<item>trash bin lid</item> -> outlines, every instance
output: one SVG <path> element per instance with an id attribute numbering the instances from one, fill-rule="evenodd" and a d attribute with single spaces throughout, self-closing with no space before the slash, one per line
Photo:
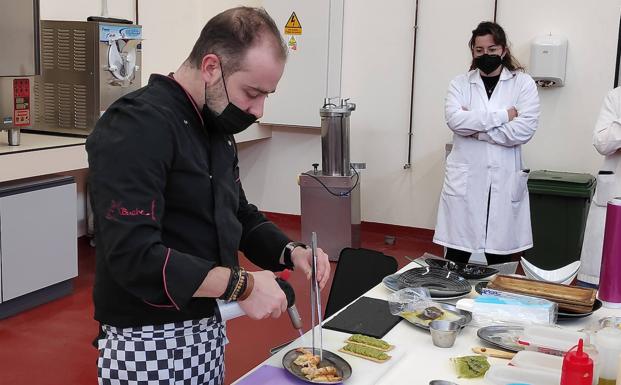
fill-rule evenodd
<path id="1" fill-rule="evenodd" d="M 591 198 L 595 189 L 596 180 L 594 176 L 586 173 L 577 173 L 563 172 L 544 170 L 538 170 L 530 173 L 528 183 L 529 193 L 574 197 Z"/>

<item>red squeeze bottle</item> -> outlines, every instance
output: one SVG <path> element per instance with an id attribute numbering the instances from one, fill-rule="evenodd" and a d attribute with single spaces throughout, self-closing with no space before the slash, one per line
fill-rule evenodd
<path id="1" fill-rule="evenodd" d="M 583 352 L 583 340 L 579 339 L 576 351 L 572 350 L 577 346 L 572 347 L 566 354 L 563 361 L 561 377 L 561 385 L 591 385 L 593 378 L 593 361 L 587 353 Z"/>

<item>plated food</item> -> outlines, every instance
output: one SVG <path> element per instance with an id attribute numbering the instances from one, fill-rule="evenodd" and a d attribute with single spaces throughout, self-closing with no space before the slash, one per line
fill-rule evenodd
<path id="1" fill-rule="evenodd" d="M 319 382 L 340 382 L 343 378 L 338 375 L 337 369 L 333 366 L 327 366 L 319 367 L 320 362 L 320 358 L 318 355 L 314 355 L 311 351 L 303 348 L 298 348 L 297 350 L 300 354 L 292 363 L 302 368 L 299 370 L 304 374 L 307 379 Z"/>
<path id="2" fill-rule="evenodd" d="M 463 356 L 451 359 L 454 365 L 458 378 L 466 378 L 470 379 L 483 377 L 490 367 L 487 357 L 483 356 Z"/>
<path id="3" fill-rule="evenodd" d="M 386 353 L 394 348 L 394 346 L 381 339 L 376 338 L 360 334 L 354 334 L 345 341 L 346 345 L 338 351 L 376 362 L 381 363 L 389 360 L 392 357 Z"/>
<path id="4" fill-rule="evenodd" d="M 385 341 L 381 339 L 376 338 L 360 334 L 352 334 L 346 341 L 347 343 L 352 344 L 365 346 L 379 350 L 384 351 L 388 351 L 393 350 L 394 346 Z"/>
<path id="5" fill-rule="evenodd" d="M 435 320 L 442 320 L 456 322 L 463 326 L 470 322 L 472 319 L 471 313 L 458 309 L 453 305 L 441 303 L 436 304 L 416 311 L 402 312 L 399 315 L 407 320 L 411 323 L 422 328 L 429 329 L 429 324 Z"/>
<path id="6" fill-rule="evenodd" d="M 298 378 L 307 382 L 319 384 L 332 383 L 339 383 L 351 377 L 352 369 L 348 362 L 338 355 L 324 349 L 322 352 L 323 356 L 323 360 L 319 360 L 319 350 L 315 349 L 313 355 L 313 349 L 309 347 L 299 347 L 289 351 L 283 356 L 282 363 L 284 368 L 291 374 Z"/>
<path id="7" fill-rule="evenodd" d="M 392 357 L 385 352 L 381 350 L 377 349 L 364 345 L 348 343 L 342 348 L 338 351 L 348 354 L 376 362 L 381 363 L 388 361 Z"/>

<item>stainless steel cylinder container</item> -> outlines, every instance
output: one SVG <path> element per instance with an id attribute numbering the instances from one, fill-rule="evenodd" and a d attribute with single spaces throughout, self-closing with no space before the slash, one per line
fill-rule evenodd
<path id="1" fill-rule="evenodd" d="M 354 103 L 348 103 L 349 99 L 341 98 L 325 98 L 324 105 L 320 110 L 321 122 L 322 158 L 322 174 L 332 176 L 344 176 L 351 175 L 350 162 L 350 136 L 349 131 L 350 125 L 349 120 L 351 113 L 356 107 Z"/>

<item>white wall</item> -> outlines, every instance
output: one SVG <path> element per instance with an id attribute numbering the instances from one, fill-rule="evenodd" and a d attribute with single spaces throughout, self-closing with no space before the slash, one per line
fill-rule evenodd
<path id="1" fill-rule="evenodd" d="M 551 33 L 567 36 L 568 42 L 566 87 L 551 89 L 540 89 L 542 111 L 539 130 L 531 142 L 524 147 L 525 158 L 530 168 L 596 173 L 603 160 L 591 145 L 593 127 L 605 95 L 613 87 L 621 5 L 620 0 L 609 0 L 593 2 L 572 0 L 568 1 L 559 0 L 547 1 L 522 0 L 518 2 L 502 1 L 498 11 L 498 20 L 509 30 L 517 56 L 528 66 L 530 55 L 529 41 L 533 36 Z M 537 12 L 526 12 L 534 8 Z"/>
<path id="2" fill-rule="evenodd" d="M 420 0 L 414 112 L 413 167 L 409 170 L 401 169 L 406 160 L 414 9 L 414 1 L 399 0 L 383 3 L 346 0 L 343 62 L 344 66 L 343 93 L 359 106 L 351 115 L 352 161 L 364 161 L 368 164 L 362 180 L 362 220 L 433 229 L 444 170 L 444 145 L 452 137 L 444 122 L 443 105 L 448 82 L 457 74 L 466 71 L 470 60 L 467 44 L 471 31 L 479 21 L 492 19 L 494 2 L 490 0 Z M 550 32 L 566 36 L 569 41 L 566 87 L 550 90 L 540 90 L 542 117 L 537 135 L 524 149 L 525 162 L 530 168 L 595 173 L 602 161 L 591 145 L 591 131 L 603 98 L 613 84 L 621 0 L 601 0 L 596 3 L 576 0 L 518 1 L 500 0 L 496 20 L 504 26 L 517 59 L 528 67 L 530 42 L 533 37 Z M 242 146 L 240 154 L 244 185 L 249 199 L 266 211 L 299 213 L 299 189 L 294 183 L 296 175 L 321 157 L 318 131 L 292 130 L 274 131 L 272 139 Z"/>
<path id="3" fill-rule="evenodd" d="M 452 138 L 444 123 L 443 104 L 447 85 L 452 77 L 467 70 L 469 55 L 466 45 L 471 31 L 479 21 L 492 19 L 494 0 L 420 0 L 414 102 L 414 128 L 412 170 L 402 170 L 406 161 L 415 0 L 393 0 L 388 3 L 345 0 L 343 96 L 351 97 L 358 107 L 351 117 L 352 160 L 368 163 L 362 179 L 362 220 L 426 228 L 434 228 L 437 203 L 443 177 L 444 144 Z M 529 65 L 529 41 L 537 35 L 551 32 L 568 37 L 567 85 L 562 88 L 540 91 L 542 114 L 539 131 L 524 149 L 525 160 L 530 169 L 548 169 L 595 173 L 602 161 L 591 145 L 591 130 L 604 95 L 612 87 L 621 0 L 600 0 L 596 3 L 577 0 L 518 1 L 499 0 L 498 22 L 505 27 L 514 52 L 522 64 Z M 311 163 L 321 161 L 319 130 L 280 127 L 274 129 L 272 138 L 240 145 L 240 158 L 244 185 L 249 198 L 263 210 L 287 213 L 299 213 L 299 189 L 295 180 L 298 174 L 311 168 Z M 177 0 L 172 7 L 171 2 L 162 0 L 143 0 L 140 4 L 140 23 L 144 25 L 143 66 L 143 83 L 151 72 L 165 73 L 175 70 L 186 57 L 205 22 L 219 11 L 238 4 L 261 5 L 261 0 L 233 1 Z M 79 20 L 100 13 L 99 0 L 41 0 L 41 18 Z M 109 0 L 109 15 L 134 19 L 134 0 Z"/>

